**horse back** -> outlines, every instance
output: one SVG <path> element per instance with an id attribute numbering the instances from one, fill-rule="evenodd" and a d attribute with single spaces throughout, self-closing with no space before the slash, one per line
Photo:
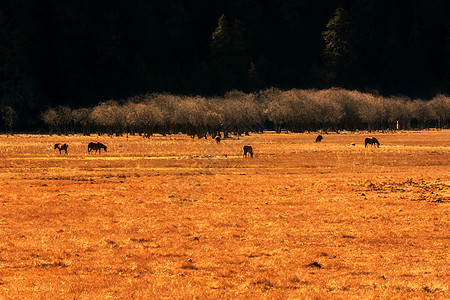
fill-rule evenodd
<path id="1" fill-rule="evenodd" d="M 97 143 L 97 149 L 105 149 L 103 150 L 107 151 L 107 146 L 101 143 Z"/>

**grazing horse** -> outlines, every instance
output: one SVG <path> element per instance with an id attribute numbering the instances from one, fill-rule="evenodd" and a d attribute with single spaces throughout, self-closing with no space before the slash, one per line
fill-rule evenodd
<path id="1" fill-rule="evenodd" d="M 218 137 L 215 137 L 215 140 L 217 144 L 220 144 L 221 140 L 220 136 L 216 136 Z"/>
<path id="2" fill-rule="evenodd" d="M 66 144 L 58 144 L 60 143 L 54 145 L 54 151 L 56 148 L 57 150 L 58 148 L 60 155 L 63 150 L 64 150 L 67 155 L 67 151 L 68 145 Z"/>
<path id="3" fill-rule="evenodd" d="M 317 143 L 322 141 L 323 137 L 323 136 L 319 134 L 316 139 L 315 142 Z"/>
<path id="4" fill-rule="evenodd" d="M 243 157 L 246 157 L 251 156 L 249 157 L 253 158 L 253 150 L 251 146 L 246 145 L 246 146 L 243 147 Z"/>
<path id="5" fill-rule="evenodd" d="M 101 149 L 104 149 L 106 153 L 107 152 L 107 148 L 104 144 L 100 143 L 96 143 L 92 142 L 88 144 L 88 153 L 91 153 L 92 149 L 93 151 L 94 149 L 96 154 L 98 150 L 100 155 L 101 153 Z"/>
<path id="6" fill-rule="evenodd" d="M 371 138 L 366 138 L 365 141 L 365 146 L 366 148 L 368 144 L 369 144 L 375 147 L 379 147 L 380 145 L 379 141 L 374 137 L 369 137 Z"/>

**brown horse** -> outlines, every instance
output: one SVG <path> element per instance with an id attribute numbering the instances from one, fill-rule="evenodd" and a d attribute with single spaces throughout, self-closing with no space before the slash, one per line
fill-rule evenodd
<path id="1" fill-rule="evenodd" d="M 104 149 L 106 153 L 107 151 L 107 146 L 101 143 L 96 143 L 92 142 L 88 144 L 88 153 L 91 153 L 92 150 L 95 150 L 95 153 L 99 152 L 100 155 L 101 153 L 101 149 Z"/>
<path id="2" fill-rule="evenodd" d="M 243 157 L 246 157 L 251 156 L 249 157 L 253 158 L 253 150 L 251 146 L 246 145 L 246 146 L 243 147 Z"/>
<path id="3" fill-rule="evenodd" d="M 380 145 L 379 141 L 374 137 L 369 137 L 365 139 L 365 146 L 366 148 L 368 144 L 369 144 L 375 147 L 379 147 Z"/>
<path id="4" fill-rule="evenodd" d="M 61 144 L 59 143 L 54 145 L 54 151 L 56 148 L 57 150 L 58 148 L 60 155 L 63 150 L 65 151 L 65 154 L 67 154 L 67 150 L 68 146 L 67 144 Z"/>
<path id="5" fill-rule="evenodd" d="M 323 136 L 319 134 L 316 139 L 315 142 L 317 143 L 322 141 L 323 137 Z"/>

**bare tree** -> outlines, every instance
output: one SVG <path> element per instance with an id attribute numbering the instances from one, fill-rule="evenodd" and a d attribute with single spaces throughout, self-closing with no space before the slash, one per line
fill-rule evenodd
<path id="1" fill-rule="evenodd" d="M 57 122 L 59 126 L 57 127 L 58 133 L 58 134 L 62 134 L 67 135 L 69 131 L 69 128 L 73 120 L 71 107 L 65 106 L 59 106 L 55 109 L 56 111 L 58 120 Z"/>
<path id="2" fill-rule="evenodd" d="M 383 104 L 387 113 L 387 121 L 389 129 L 409 129 L 412 116 L 409 103 L 409 98 L 402 96 L 392 96 L 394 97 L 384 98 Z"/>
<path id="3" fill-rule="evenodd" d="M 357 109 L 359 117 L 363 122 L 367 124 L 367 130 L 371 131 L 381 127 L 381 123 L 383 122 L 383 115 L 385 115 L 384 108 L 380 100 L 381 98 L 372 94 L 354 91 L 353 93 L 355 96 L 357 105 Z"/>
<path id="4" fill-rule="evenodd" d="M 81 125 L 83 135 L 87 135 L 90 133 L 89 126 L 91 122 L 90 116 L 91 112 L 91 109 L 85 108 L 80 108 L 72 111 L 72 117 L 75 123 Z"/>
<path id="5" fill-rule="evenodd" d="M 49 126 L 49 131 L 50 135 L 52 135 L 54 130 L 59 127 L 59 120 L 57 112 L 54 108 L 50 107 L 49 107 L 46 111 L 42 113 L 41 118 L 44 122 L 46 124 Z"/>
<path id="6" fill-rule="evenodd" d="M 16 111 L 10 106 L 6 106 L 1 109 L 1 115 L 5 125 L 8 134 L 13 135 L 13 126 L 16 120 L 17 116 Z"/>
<path id="7" fill-rule="evenodd" d="M 159 108 L 155 104 L 150 102 L 146 103 L 131 103 L 131 102 L 126 105 L 128 107 L 127 112 L 127 122 L 130 126 L 134 126 L 138 132 L 148 138 L 153 135 L 155 127 L 161 124 L 163 117 L 161 112 Z"/>
<path id="8" fill-rule="evenodd" d="M 412 101 L 411 106 L 412 117 L 417 121 L 418 128 L 420 129 L 424 129 L 428 120 L 434 120 L 438 117 L 432 106 L 428 103 L 422 100 L 416 99 Z"/>
<path id="9" fill-rule="evenodd" d="M 362 121 L 359 114 L 358 109 L 358 105 L 357 96 L 354 92 L 338 88 L 332 88 L 327 90 L 318 91 L 319 94 L 323 93 L 331 95 L 327 97 L 331 97 L 336 102 L 337 102 L 342 109 L 342 116 L 340 116 L 338 127 L 339 129 L 350 130 L 354 130 L 362 128 Z"/>
<path id="10" fill-rule="evenodd" d="M 329 90 L 323 91 L 314 91 L 314 96 L 310 98 L 314 100 L 310 102 L 315 104 L 316 109 L 309 112 L 314 115 L 314 120 L 316 120 L 322 125 L 325 130 L 331 128 L 335 131 L 338 131 L 338 126 L 341 120 L 344 115 L 344 109 L 340 101 L 341 92 L 336 93 Z"/>
<path id="11" fill-rule="evenodd" d="M 262 116 L 262 109 L 256 101 L 254 94 L 248 94 L 238 91 L 232 91 L 224 95 L 223 101 L 221 99 L 220 113 L 223 117 L 223 123 L 224 121 L 223 130 L 226 139 L 228 132 L 233 132 L 238 135 L 243 133 L 247 134 L 251 131 L 261 130 L 263 121 Z"/>
<path id="12" fill-rule="evenodd" d="M 157 107 L 158 107 L 161 113 L 162 118 L 160 123 L 158 127 L 158 131 L 163 135 L 175 132 L 177 130 L 176 122 L 174 114 L 179 104 L 183 99 L 182 97 L 164 93 L 162 94 L 151 94 L 145 96 L 146 101 L 153 103 Z"/>
<path id="13" fill-rule="evenodd" d="M 435 114 L 437 121 L 437 128 L 442 128 L 449 127 L 450 117 L 450 97 L 446 95 L 441 94 L 437 94 L 434 98 L 430 100 L 429 104 L 435 113 Z"/>
<path id="14" fill-rule="evenodd" d="M 99 130 L 99 134 L 103 134 L 103 129 L 107 134 L 111 135 L 115 134 L 118 136 L 123 134 L 127 125 L 126 122 L 126 115 L 122 106 L 121 106 L 114 100 L 109 100 L 101 103 L 92 110 L 90 118 L 98 126 Z"/>
<path id="15" fill-rule="evenodd" d="M 285 91 L 272 88 L 253 94 L 234 90 L 225 94 L 223 97 L 179 96 L 167 94 L 148 94 L 129 98 L 125 104 L 120 104 L 114 100 L 103 102 L 92 109 L 82 108 L 74 110 L 66 106 L 47 109 L 40 118 L 49 126 L 50 134 L 55 130 L 59 133 L 67 134 L 70 126 L 74 124 L 81 126 L 85 135 L 90 124 L 97 125 L 99 134 L 105 133 L 118 135 L 139 133 L 149 138 L 155 131 L 164 135 L 180 132 L 199 137 L 215 136 L 223 132 L 225 139 L 231 132 L 239 135 L 262 130 L 265 121 L 273 122 L 275 130 L 279 133 L 284 128 L 296 132 L 321 129 L 330 130 L 348 129 L 353 130 L 365 128 L 370 131 L 381 129 L 409 129 L 411 122 L 415 120 L 420 128 L 426 126 L 427 122 L 435 121 L 437 127 L 441 128 L 450 125 L 450 97 L 440 94 L 428 102 L 417 99 L 411 102 L 408 97 L 400 96 L 386 98 L 374 93 L 366 93 L 335 88 L 320 90 L 293 89 Z M 12 123 L 7 123 L 10 110 L 5 107 L 1 113 L 6 125 L 12 133 Z"/>
<path id="16" fill-rule="evenodd" d="M 292 113 L 289 108 L 290 108 L 285 98 L 281 92 L 274 97 L 268 102 L 264 111 L 265 116 L 274 124 L 274 128 L 277 133 L 281 133 L 282 128 L 284 124 L 286 124 L 291 117 Z"/>

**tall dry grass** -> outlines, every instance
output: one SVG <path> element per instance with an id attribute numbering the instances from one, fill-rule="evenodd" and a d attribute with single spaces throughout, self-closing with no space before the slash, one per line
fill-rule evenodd
<path id="1" fill-rule="evenodd" d="M 214 298 L 340 299 L 355 298 L 447 298 L 449 294 L 450 173 L 449 131 L 383 133 L 376 134 L 381 143 L 381 148 L 364 148 L 363 141 L 367 134 L 326 134 L 322 143 L 314 143 L 315 134 L 260 134 L 225 140 L 219 146 L 211 139 L 191 139 L 183 135 L 157 136 L 146 139 L 135 137 L 108 138 L 104 137 L 17 135 L 13 137 L 0 136 L 0 231 L 0 297 L 15 299 L 38 298 L 54 299 L 67 298 L 83 299 Z M 96 155 L 86 153 L 89 141 L 99 141 L 108 145 L 108 152 Z M 255 158 L 242 159 L 241 148 L 248 143 L 254 147 Z M 59 155 L 52 145 L 58 142 L 69 143 L 68 155 Z"/>

